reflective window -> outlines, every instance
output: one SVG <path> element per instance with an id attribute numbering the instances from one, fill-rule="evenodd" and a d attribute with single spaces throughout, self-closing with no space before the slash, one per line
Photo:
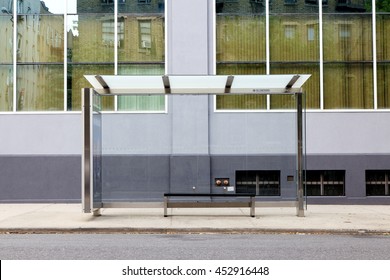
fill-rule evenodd
<path id="1" fill-rule="evenodd" d="M 350 1 L 336 1 L 332 4 L 329 0 L 329 7 L 324 7 L 323 24 L 324 60 L 324 109 L 370 109 L 374 108 L 373 70 L 372 31 L 372 16 L 370 10 L 366 8 L 364 1 L 360 0 L 352 0 Z"/>
<path id="2" fill-rule="evenodd" d="M 138 68 L 137 74 L 146 75 L 153 73 L 164 74 L 165 47 L 164 34 L 164 0 L 141 1 L 137 0 L 117 0 L 119 17 L 115 18 L 115 1 L 89 0 L 69 0 L 65 1 L 51 0 L 15 0 L 0 0 L 0 31 L 3 37 L 0 43 L 0 111 L 46 111 L 81 110 L 81 88 L 90 86 L 84 78 L 85 74 L 116 74 L 126 69 Z M 118 100 L 119 104 L 115 104 L 116 99 L 107 97 L 103 101 L 102 105 L 105 110 L 115 110 L 117 107 L 124 110 L 165 111 L 165 99 L 157 98 L 142 98 L 136 101 L 137 106 L 128 101 Z"/>
<path id="3" fill-rule="evenodd" d="M 217 74 L 271 74 L 308 73 L 312 75 L 304 87 L 306 94 L 306 106 L 310 109 L 374 109 L 376 98 L 378 108 L 390 108 L 390 92 L 387 85 L 390 81 L 389 68 L 390 44 L 389 33 L 389 7 L 386 0 L 376 0 L 376 37 L 377 49 L 373 51 L 373 22 L 371 2 L 363 0 L 295 1 L 269 0 L 269 14 L 265 14 L 265 1 L 237 1 L 233 3 L 221 0 L 216 2 L 217 22 Z M 284 109 L 293 108 L 294 103 L 291 98 L 283 96 L 271 96 L 269 105 L 264 99 L 263 106 L 257 103 L 256 108 Z M 246 97 L 218 97 L 217 102 L 217 109 L 252 109 L 244 102 L 233 102 Z M 269 15 L 269 32 L 267 33 L 264 26 L 258 29 L 248 27 L 244 30 L 238 30 L 244 26 L 243 19 L 247 18 L 260 24 L 264 21 Z M 319 3 L 322 3 L 322 23 L 319 22 Z M 377 81 L 377 97 L 374 96 L 374 77 Z M 377 66 L 373 63 L 375 51 L 377 56 Z M 229 26 L 229 22 L 239 31 L 235 32 Z M 251 38 L 246 41 L 244 35 L 249 33 Z M 252 48 L 251 42 L 256 42 L 257 49 Z M 255 51 L 259 57 L 250 55 Z M 221 102 L 226 99 L 232 99 L 228 102 Z M 265 46 L 268 39 L 269 49 Z M 247 60 L 253 63 L 250 67 Z M 268 51 L 269 57 L 265 56 Z"/>
<path id="4" fill-rule="evenodd" d="M 156 96 L 118 96 L 118 111 L 165 111 L 165 96 L 161 95 Z M 120 66 L 119 70 L 119 74 L 130 75 L 164 75 L 164 65 L 142 64 L 126 64 Z"/>
<path id="5" fill-rule="evenodd" d="M 12 111 L 13 107 L 13 66 L 11 65 L 6 65 L 2 64 L 1 66 L 0 64 L 0 82 L 1 80 L 0 87 L 0 112 L 8 111 Z"/>
<path id="6" fill-rule="evenodd" d="M 6 6 L 1 6 L 2 10 L 0 14 L 0 34 L 2 34 L 2 39 L 0 42 L 0 112 L 8 111 L 12 111 L 13 107 L 13 64 L 12 66 L 13 58 L 13 18 L 10 14 L 12 7 Z"/>
<path id="7" fill-rule="evenodd" d="M 390 6 L 388 1 L 382 0 L 376 0 L 376 21 L 377 55 L 377 81 L 378 103 L 378 108 L 390 108 L 390 91 L 389 87 L 390 83 Z"/>
<path id="8" fill-rule="evenodd" d="M 266 45 L 265 36 L 266 32 L 265 11 L 264 7 L 260 1 L 216 1 L 217 23 L 216 29 L 217 51 L 216 55 L 217 63 L 217 74 L 245 75 L 254 74 L 266 74 Z M 245 96 L 216 96 L 216 108 L 223 110 L 258 109 L 267 109 L 266 96 L 260 95 L 249 95 Z"/>
<path id="9" fill-rule="evenodd" d="M 123 48 L 119 48 L 118 53 L 118 74 L 135 75 L 163 75 L 165 71 L 164 62 L 165 58 L 164 1 L 160 0 L 140 1 L 126 1 L 126 5 L 119 5 L 119 9 L 118 22 L 123 22 L 124 29 Z M 118 111 L 151 111 L 153 112 L 165 110 L 165 96 L 120 96 L 118 99 Z"/>
<path id="10" fill-rule="evenodd" d="M 90 1 L 78 0 L 75 11 L 68 15 L 68 110 L 81 110 L 81 100 L 80 93 L 81 83 L 87 85 L 83 75 L 88 74 L 128 74 L 147 75 L 156 73 L 164 75 L 165 44 L 164 37 L 164 0 L 141 1 L 135 0 L 118 0 L 118 16 L 115 21 L 114 6 L 114 1 L 96 1 L 96 5 L 91 5 Z M 127 111 L 165 111 L 165 99 L 160 97 L 118 97 L 117 109 Z M 115 98 L 105 98 L 102 105 L 104 110 L 115 110 Z M 117 47 L 117 57 L 115 57 L 115 47 Z M 116 70 L 114 61 L 118 61 Z"/>
<path id="11" fill-rule="evenodd" d="M 13 20 L 13 24 L 16 25 L 17 32 L 16 45 L 16 60 L 17 64 L 16 71 L 16 102 L 15 106 L 17 111 L 55 111 L 64 110 L 64 80 L 63 76 L 64 72 L 64 21 L 63 10 L 57 8 L 64 8 L 56 2 L 50 1 L 45 2 L 37 1 L 24 1 L 18 0 L 16 5 L 17 15 Z"/>
<path id="12" fill-rule="evenodd" d="M 55 65 L 35 64 L 31 65 L 27 64 L 28 65 L 17 65 L 17 82 L 16 107 L 17 111 L 59 111 L 64 110 L 64 94 L 63 90 L 64 86 L 63 69 L 63 65 Z"/>
<path id="13" fill-rule="evenodd" d="M 318 5 L 314 3 L 308 6 L 303 2 L 289 3 L 289 5 L 281 5 L 273 6 L 270 1 L 270 63 L 270 74 L 276 74 L 307 73 L 313 75 L 304 86 L 304 90 L 307 94 L 307 107 L 316 109 L 320 107 L 319 78 L 319 28 Z M 295 107 L 295 100 L 289 96 L 270 96 L 270 109 L 290 109 Z"/>

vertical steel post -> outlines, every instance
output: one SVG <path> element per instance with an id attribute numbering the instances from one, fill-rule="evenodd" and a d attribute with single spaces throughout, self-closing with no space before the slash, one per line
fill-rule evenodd
<path id="1" fill-rule="evenodd" d="M 296 99 L 297 117 L 297 207 L 297 217 L 304 217 L 304 210 L 303 187 L 303 117 L 302 96 L 302 92 L 300 92 L 295 94 Z"/>
<path id="2" fill-rule="evenodd" d="M 92 173 L 92 143 L 91 145 L 92 137 L 92 90 L 88 88 L 83 88 L 81 93 L 82 95 L 82 108 L 83 130 L 82 134 L 83 136 L 82 164 L 82 184 L 81 189 L 82 199 L 82 211 L 85 213 L 91 213 L 92 207 L 92 186 L 93 182 Z"/>

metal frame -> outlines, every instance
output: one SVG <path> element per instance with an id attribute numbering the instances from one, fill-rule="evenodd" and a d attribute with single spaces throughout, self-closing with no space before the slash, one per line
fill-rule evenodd
<path id="1" fill-rule="evenodd" d="M 161 77 L 161 88 L 155 88 L 148 90 L 148 88 L 111 88 L 103 76 L 97 75 L 95 76 L 85 76 L 95 88 L 82 88 L 82 95 L 83 140 L 82 165 L 82 209 L 84 213 L 92 213 L 95 215 L 100 215 L 100 208 L 149 207 L 160 207 L 166 205 L 167 202 L 159 203 L 146 203 L 116 202 L 94 204 L 93 197 L 94 190 L 93 173 L 93 157 L 92 134 L 93 126 L 92 122 L 93 114 L 92 101 L 94 92 L 101 95 L 135 95 L 146 94 L 150 95 L 171 94 L 186 95 L 184 94 L 207 95 L 255 94 L 290 94 L 295 95 L 296 102 L 297 122 L 297 196 L 295 204 L 298 217 L 304 217 L 303 175 L 303 118 L 302 91 L 301 87 L 310 75 L 290 75 L 291 79 L 285 84 L 284 88 L 279 87 L 273 88 L 261 88 L 250 85 L 246 88 L 234 88 L 235 76 L 226 76 L 226 82 L 223 89 L 211 88 L 198 88 L 172 89 L 169 76 L 165 75 Z M 303 76 L 303 80 L 298 88 L 293 85 Z M 255 204 L 252 200 L 250 204 L 251 210 Z M 156 81 L 156 76 L 143 76 L 144 77 L 153 77 Z M 278 76 L 276 75 L 264 75 L 267 76 Z M 212 207 L 207 204 L 206 207 Z M 196 76 L 197 79 L 202 77 Z M 127 76 L 133 78 L 134 76 Z M 142 76 L 136 76 L 138 78 Z"/>
<path id="2" fill-rule="evenodd" d="M 93 170 L 92 149 L 92 89 L 88 88 L 82 88 L 82 107 L 83 129 L 83 138 L 82 161 L 82 187 L 81 191 L 82 195 L 82 209 L 84 213 L 90 213 L 92 208 L 93 179 L 92 174 Z"/>

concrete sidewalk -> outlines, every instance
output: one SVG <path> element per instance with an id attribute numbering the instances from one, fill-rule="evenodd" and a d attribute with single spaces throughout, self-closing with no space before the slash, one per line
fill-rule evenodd
<path id="1" fill-rule="evenodd" d="M 325 233 L 348 234 L 390 234 L 390 205 L 309 205 L 304 217 L 297 217 L 295 207 L 256 207 L 256 218 L 249 217 L 249 208 L 212 208 L 170 209 L 168 213 L 174 216 L 163 217 L 163 208 L 150 208 L 102 209 L 101 216 L 95 217 L 91 214 L 81 213 L 81 204 L 0 204 L 0 233 L 112 233 L 116 232 L 129 233 Z"/>

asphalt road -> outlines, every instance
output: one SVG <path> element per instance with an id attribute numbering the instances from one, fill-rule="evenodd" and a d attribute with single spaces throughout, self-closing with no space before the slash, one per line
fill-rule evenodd
<path id="1" fill-rule="evenodd" d="M 0 239 L 0 260 L 29 260 L 33 259 L 42 260 L 56 259 L 61 260 L 116 260 L 120 259 L 135 260 L 170 260 L 175 259 L 211 260 L 234 259 L 245 260 L 300 260 L 304 259 L 317 260 L 339 260 L 343 259 L 354 260 L 373 260 L 377 259 L 390 260 L 390 236 L 362 235 L 319 235 L 271 234 L 232 234 L 228 235 L 220 234 L 184 234 L 179 235 L 171 234 L 166 235 L 152 234 L 148 235 L 142 234 L 1 234 Z"/>

